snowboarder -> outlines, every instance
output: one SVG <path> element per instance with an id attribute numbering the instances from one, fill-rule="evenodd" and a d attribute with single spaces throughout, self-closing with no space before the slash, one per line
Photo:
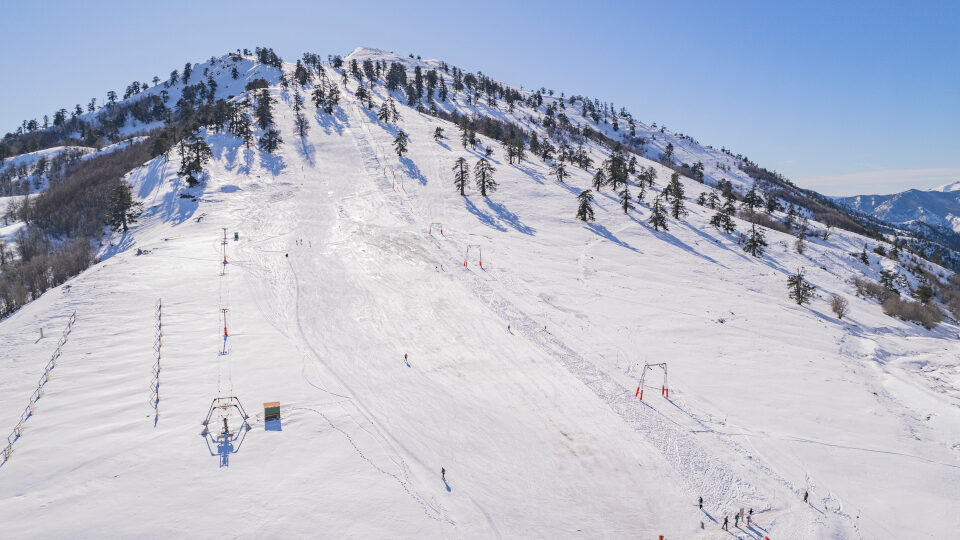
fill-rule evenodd
<path id="1" fill-rule="evenodd" d="M 725 515 L 723 523 L 721 527 L 724 530 L 728 530 L 728 517 L 726 516 Z"/>
<path id="2" fill-rule="evenodd" d="M 699 507 L 702 511 L 703 505 L 703 499 L 701 495 L 699 498 Z"/>
<path id="3" fill-rule="evenodd" d="M 803 498 L 803 502 L 807 503 L 808 501 L 808 492 L 806 491 L 805 490 Z"/>

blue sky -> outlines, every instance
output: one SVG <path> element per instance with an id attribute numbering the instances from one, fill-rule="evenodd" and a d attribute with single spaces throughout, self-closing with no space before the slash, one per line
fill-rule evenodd
<path id="1" fill-rule="evenodd" d="M 271 46 L 285 59 L 294 60 L 303 52 L 346 54 L 358 44 L 442 59 L 471 71 L 480 71 L 511 84 L 589 95 L 624 106 L 643 122 L 656 122 L 691 135 L 703 143 L 727 147 L 808 187 L 830 194 L 881 193 L 933 186 L 960 179 L 960 2 L 450 2 L 207 2 L 195 0 L 160 2 L 7 2 L 0 22 L 1 72 L 0 133 L 14 130 L 23 119 L 33 118 L 122 89 L 133 80 L 145 80 L 239 47 Z"/>

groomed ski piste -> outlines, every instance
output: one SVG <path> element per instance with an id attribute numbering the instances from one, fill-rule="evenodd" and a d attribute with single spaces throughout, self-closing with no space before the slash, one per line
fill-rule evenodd
<path id="1" fill-rule="evenodd" d="M 33 408 L 0 471 L 0 537 L 43 537 L 612 538 L 947 538 L 960 528 L 960 353 L 957 324 L 948 320 L 932 331 L 886 316 L 876 302 L 854 296 L 852 277 L 880 275 L 877 255 L 868 268 L 855 260 L 866 239 L 840 230 L 827 241 L 811 238 L 803 256 L 794 252 L 792 236 L 768 230 L 769 251 L 757 259 L 707 223 L 713 212 L 691 201 L 706 186 L 685 178 L 688 216 L 658 233 L 648 226 L 649 205 L 624 214 L 609 189 L 597 194 L 595 224 L 575 220 L 576 194 L 590 187 L 592 172 L 572 167 L 563 184 L 538 157 L 510 166 L 501 147 L 482 136 L 477 150 L 460 146 L 455 125 L 402 105 L 397 125 L 381 123 L 352 96 L 358 82 L 351 77 L 333 116 L 306 105 L 312 129 L 302 140 L 293 130 L 292 93 L 277 86 L 278 71 L 247 60 L 246 78 L 267 77 L 284 143 L 275 155 L 247 148 L 232 135 L 206 134 L 213 151 L 203 186 L 189 189 L 178 177 L 177 153 L 150 161 L 127 177 L 146 210 L 139 224 L 102 250 L 103 261 L 0 322 L 0 430 L 15 427 L 29 402 Z M 463 198 L 453 188 L 451 167 L 460 155 L 473 164 L 491 144 L 499 189 L 486 199 L 471 187 Z M 710 179 L 750 185 L 745 175 L 712 168 L 724 154 L 666 135 L 651 144 L 673 141 L 688 163 L 701 152 Z M 787 297 L 786 276 L 802 266 L 819 290 L 811 306 L 798 307 Z M 227 414 L 229 437 L 219 438 L 221 417 L 202 435 L 212 400 L 236 396 L 250 417 Z M 38 400 L 31 398 L 73 312 L 77 318 Z M 668 363 L 668 397 L 662 396 L 660 371 L 648 373 L 643 401 L 635 394 L 644 363 Z M 442 106 L 525 121 L 529 108 L 507 113 L 459 101 Z M 413 59 L 361 47 L 347 57 L 415 63 Z M 838 321 L 826 304 L 830 292 L 848 297 L 852 312 Z M 391 146 L 398 128 L 410 135 L 410 153 L 399 159 Z M 281 424 L 263 422 L 263 403 L 280 401 Z M 157 300 L 162 300 L 162 352 L 156 369 Z M 754 509 L 751 526 L 733 524 L 739 508 Z M 640 158 L 658 170 L 656 194 L 669 180 L 669 169 Z M 590 144 L 595 165 L 608 152 Z M 376 86 L 373 101 L 386 99 L 383 86 Z M 439 125 L 447 139 L 433 141 Z"/>

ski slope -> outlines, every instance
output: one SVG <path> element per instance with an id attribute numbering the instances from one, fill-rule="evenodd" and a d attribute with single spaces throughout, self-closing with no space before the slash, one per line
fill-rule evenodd
<path id="1" fill-rule="evenodd" d="M 273 86 L 276 122 L 286 141 L 275 156 L 248 149 L 230 135 L 207 135 L 214 154 L 203 189 L 187 189 L 176 176 L 177 158 L 154 160 L 128 176 L 146 209 L 140 225 L 105 248 L 103 261 L 0 323 L 0 430 L 15 426 L 72 311 L 78 317 L 57 365 L 0 474 L 0 519 L 9 538 L 54 536 L 556 538 L 726 538 L 718 524 L 729 515 L 731 533 L 742 538 L 943 538 L 960 526 L 953 508 L 960 485 L 960 363 L 955 323 L 928 330 L 883 315 L 877 303 L 854 297 L 853 276 L 880 274 L 876 256 L 869 270 L 854 260 L 865 239 L 840 231 L 798 256 L 789 235 L 768 231 L 769 252 L 759 260 L 707 224 L 712 212 L 688 201 L 689 216 L 658 233 L 647 226 L 647 205 L 625 215 L 609 191 L 598 194 L 595 225 L 575 221 L 576 194 L 589 186 L 592 173 L 577 169 L 561 184 L 536 157 L 510 166 L 499 147 L 492 158 L 500 188 L 485 200 L 471 186 L 465 199 L 453 190 L 451 166 L 458 156 L 474 162 L 483 152 L 461 148 L 453 125 L 402 106 L 398 126 L 384 124 L 354 100 L 352 79 L 334 116 L 310 113 L 312 129 L 304 140 L 293 132 L 292 92 Z M 200 434 L 212 399 L 238 396 L 253 427 L 226 446 Z M 798 307 L 786 297 L 786 275 L 803 265 L 820 296 L 810 307 Z M 641 402 L 634 394 L 643 363 L 668 362 L 670 399 L 660 396 L 657 371 Z M 155 305 L 161 297 L 163 320 L 159 404 L 151 406 Z M 281 401 L 282 431 L 266 430 L 261 403 Z M 840 322 L 823 299 L 835 292 L 850 298 L 852 312 Z M 390 146 L 399 126 L 411 136 L 410 153 L 400 160 Z M 754 508 L 753 528 L 735 529 L 732 515 L 741 507 Z M 707 188 L 684 178 L 688 200 Z M 669 178 L 666 168 L 640 159 L 658 169 L 657 192 Z M 401 59 L 368 48 L 353 54 Z M 221 308 L 226 308 L 229 337 L 224 340 Z M 436 126 L 444 127 L 446 140 L 433 141 Z M 604 150 L 589 147 L 596 164 Z"/>

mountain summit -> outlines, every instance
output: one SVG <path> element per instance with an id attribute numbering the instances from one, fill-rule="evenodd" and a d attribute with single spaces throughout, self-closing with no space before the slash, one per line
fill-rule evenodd
<path id="1" fill-rule="evenodd" d="M 134 80 L 121 95 L 4 137 L 8 159 L 1 170 L 0 427 L 11 430 L 0 455 L 0 522 L 8 538 L 94 536 L 440 538 L 727 537 L 721 522 L 758 538 L 950 537 L 958 527 L 954 498 L 960 487 L 960 291 L 942 246 L 847 209 L 726 148 L 714 149 L 599 98 L 546 88 L 522 89 L 446 62 L 359 48 L 348 56 L 310 54 L 286 62 L 267 47 L 188 64 L 152 84 Z"/>

